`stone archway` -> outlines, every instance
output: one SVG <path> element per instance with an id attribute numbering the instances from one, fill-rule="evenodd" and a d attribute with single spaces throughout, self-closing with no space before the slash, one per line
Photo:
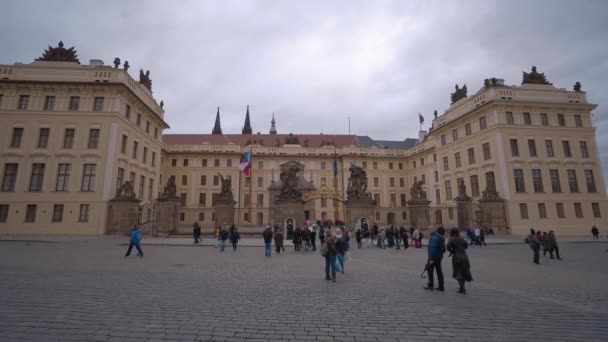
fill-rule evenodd
<path id="1" fill-rule="evenodd" d="M 387 225 L 394 225 L 395 223 L 395 213 L 391 212 L 387 213 L 386 221 Z"/>
<path id="2" fill-rule="evenodd" d="M 289 217 L 285 219 L 284 224 L 284 235 L 286 240 L 292 240 L 293 238 L 293 234 L 295 230 L 296 226 L 296 222 L 294 218 L 290 217 Z"/>

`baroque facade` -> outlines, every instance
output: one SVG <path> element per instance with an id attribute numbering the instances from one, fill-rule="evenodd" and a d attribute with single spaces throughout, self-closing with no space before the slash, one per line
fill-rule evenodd
<path id="1" fill-rule="evenodd" d="M 421 131 L 418 138 L 399 141 L 375 140 L 365 135 L 278 134 L 274 115 L 269 134 L 254 133 L 248 107 L 242 134 L 223 134 L 220 122 L 220 109 L 208 117 L 217 119 L 210 134 L 165 134 L 164 110 L 153 97 L 151 75 L 140 70 L 139 82 L 128 74 L 128 61 L 120 69 L 120 60 L 115 60 L 113 68 L 93 59 L 88 65 L 80 65 L 74 49 L 50 48 L 39 60 L 29 64 L 0 65 L 0 131 L 5 141 L 0 143 L 0 170 L 3 179 L 0 194 L 0 234 L 104 234 L 106 230 L 109 202 L 125 181 L 129 181 L 143 210 L 149 211 L 168 179 L 173 178 L 181 204 L 180 225 L 188 232 L 193 220 L 209 227 L 214 225 L 213 199 L 221 189 L 221 177 L 230 177 L 236 202 L 235 221 L 243 227 L 255 227 L 273 222 L 273 184 L 278 181 L 281 165 L 293 161 L 302 163 L 304 180 L 318 189 L 333 189 L 337 198 L 315 198 L 306 203 L 307 216 L 313 219 L 343 219 L 350 164 L 355 163 L 367 171 L 367 188 L 375 200 L 375 216 L 368 219 L 381 224 L 410 224 L 408 201 L 412 200 L 412 186 L 419 183 L 428 200 L 431 225 L 455 226 L 458 221 L 455 201 L 460 189 L 472 198 L 475 222 L 481 220 L 480 200 L 498 197 L 504 201 L 506 233 L 523 234 L 531 227 L 555 231 L 559 234 L 586 234 L 592 225 L 601 225 L 608 214 L 608 204 L 591 115 L 596 106 L 588 102 L 578 82 L 573 91 L 554 87 L 535 69 L 525 74 L 521 86 L 506 86 L 501 79 L 487 79 L 476 94 L 467 97 L 467 86 L 456 87 L 450 108 L 434 117 L 429 132 Z M 239 158 L 250 149 L 252 153 L 252 177 L 246 177 L 238 170 Z M 334 160 L 338 172 L 334 178 Z"/>

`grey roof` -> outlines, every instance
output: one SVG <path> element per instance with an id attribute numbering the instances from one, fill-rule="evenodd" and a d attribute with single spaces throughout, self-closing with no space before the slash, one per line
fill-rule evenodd
<path id="1" fill-rule="evenodd" d="M 377 148 L 400 149 L 408 149 L 414 147 L 418 143 L 418 139 L 406 138 L 405 140 L 401 141 L 377 140 L 372 139 L 368 136 L 356 136 L 357 141 L 360 146 L 366 148 L 371 148 L 375 147 Z"/>

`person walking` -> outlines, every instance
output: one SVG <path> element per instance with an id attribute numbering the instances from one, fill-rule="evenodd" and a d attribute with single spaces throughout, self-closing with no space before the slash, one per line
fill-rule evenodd
<path id="1" fill-rule="evenodd" d="M 487 227 L 483 227 L 485 228 L 480 231 L 480 247 L 483 244 L 484 247 L 487 247 L 487 245 L 485 241 L 486 235 Z"/>
<path id="2" fill-rule="evenodd" d="M 396 249 L 398 250 L 402 247 L 400 247 L 401 243 L 401 235 L 400 230 L 395 227 L 394 230 L 394 236 Z"/>
<path id="3" fill-rule="evenodd" d="M 393 248 L 395 242 L 394 241 L 394 229 L 392 223 L 386 230 L 386 236 L 387 240 L 388 248 Z"/>
<path id="4" fill-rule="evenodd" d="M 317 229 L 318 227 L 316 223 L 313 223 L 312 228 L 312 230 L 310 234 L 310 239 L 313 251 L 316 251 L 316 241 Z"/>
<path id="5" fill-rule="evenodd" d="M 428 285 L 424 288 L 430 291 L 434 290 L 434 270 L 437 274 L 438 286 L 435 290 L 444 291 L 444 278 L 441 265 L 442 259 L 445 252 L 445 230 L 441 225 L 431 235 L 428 246 L 428 259 L 427 263 L 428 273 Z"/>
<path id="6" fill-rule="evenodd" d="M 125 255 L 125 258 L 129 256 L 133 247 L 135 247 L 136 248 L 138 252 L 137 256 L 143 257 L 143 252 L 140 246 L 141 236 L 142 233 L 139 227 L 135 226 L 133 226 L 132 230 L 131 230 L 129 242 L 129 246 Z"/>
<path id="7" fill-rule="evenodd" d="M 307 252 L 311 250 L 311 244 L 310 239 L 311 237 L 309 227 L 305 226 L 304 225 L 304 229 L 302 231 L 302 240 L 304 243 L 304 251 Z"/>
<path id="8" fill-rule="evenodd" d="M 230 239 L 233 248 L 233 252 L 236 252 L 237 248 L 238 241 L 240 240 L 240 234 L 234 224 L 233 224 L 231 228 Z"/>
<path id="9" fill-rule="evenodd" d="M 271 230 L 269 225 L 267 225 L 266 228 L 263 233 L 263 237 L 265 246 L 265 257 L 271 257 L 271 247 L 273 236 L 273 234 Z"/>
<path id="10" fill-rule="evenodd" d="M 336 257 L 338 253 L 338 243 L 333 235 L 329 229 L 326 234 L 325 242 L 322 245 L 321 253 L 325 260 L 325 268 L 326 280 L 332 280 L 332 282 L 336 282 Z"/>
<path id="11" fill-rule="evenodd" d="M 227 241 L 229 236 L 229 232 L 225 229 L 222 227 L 220 227 L 219 244 L 220 242 L 220 252 L 223 252 L 225 248 L 226 242 Z"/>
<path id="12" fill-rule="evenodd" d="M 361 244 L 362 238 L 362 233 L 361 229 L 356 229 L 355 234 L 356 239 L 358 248 L 362 248 L 362 242 Z"/>
<path id="13" fill-rule="evenodd" d="M 458 281 L 459 287 L 458 293 L 466 294 L 465 282 L 471 282 L 473 279 L 470 270 L 470 265 L 466 250 L 468 246 L 466 240 L 460 237 L 458 228 L 452 228 L 450 232 L 450 238 L 447 244 L 447 250 L 449 251 L 452 258 L 453 273 L 453 277 Z"/>
<path id="14" fill-rule="evenodd" d="M 201 234 L 201 228 L 197 221 L 193 225 L 193 232 L 194 244 L 198 244 Z"/>
<path id="15" fill-rule="evenodd" d="M 537 237 L 537 235 L 533 229 L 530 229 L 530 233 L 525 240 L 525 242 L 529 245 L 533 252 L 533 261 L 535 264 L 539 264 L 539 252 L 541 247 L 541 243 L 539 241 Z"/>
<path id="16" fill-rule="evenodd" d="M 559 248 L 556 239 L 554 231 L 550 230 L 545 239 L 545 245 L 548 250 L 550 255 L 550 259 L 554 259 L 554 255 L 553 252 L 555 252 L 555 256 L 558 260 L 562 260 L 559 253 Z"/>
<path id="17" fill-rule="evenodd" d="M 591 229 L 591 232 L 594 240 L 598 240 L 599 238 L 599 231 L 597 227 L 595 226 L 594 225 Z"/>
<path id="18" fill-rule="evenodd" d="M 336 253 L 337 272 L 344 273 L 344 260 L 345 254 L 348 248 L 345 235 L 340 228 L 337 227 L 335 237 L 337 255 Z"/>
<path id="19" fill-rule="evenodd" d="M 275 252 L 278 254 L 280 254 L 282 248 L 284 252 L 283 242 L 284 238 L 283 235 L 280 230 L 277 230 L 274 236 L 275 246 Z"/>
<path id="20" fill-rule="evenodd" d="M 219 247 L 220 241 L 221 226 L 217 226 L 215 230 L 215 236 L 216 240 L 214 248 L 215 246 L 215 248 Z"/>
<path id="21" fill-rule="evenodd" d="M 321 226 L 319 230 L 319 237 L 321 244 L 323 244 L 326 237 L 325 228 L 325 226 Z"/>
<path id="22" fill-rule="evenodd" d="M 296 228 L 293 235 L 293 242 L 295 251 L 297 252 L 301 250 L 302 238 L 302 230 L 299 228 L 301 227 L 296 227 Z"/>
<path id="23" fill-rule="evenodd" d="M 475 239 L 475 243 L 477 246 L 481 246 L 481 230 L 479 226 L 477 226 L 474 231 Z"/>
<path id="24" fill-rule="evenodd" d="M 547 256 L 546 255 L 549 250 L 548 246 L 548 242 L 546 238 L 547 236 L 547 232 L 542 232 L 541 238 L 540 238 L 539 242 L 540 242 L 543 253 L 543 256 Z M 538 238 L 538 235 L 537 236 Z"/>
<path id="25" fill-rule="evenodd" d="M 407 250 L 409 246 L 409 238 L 407 232 L 407 231 L 402 225 L 400 228 L 400 232 L 401 238 L 403 242 L 404 246 L 404 250 Z"/>

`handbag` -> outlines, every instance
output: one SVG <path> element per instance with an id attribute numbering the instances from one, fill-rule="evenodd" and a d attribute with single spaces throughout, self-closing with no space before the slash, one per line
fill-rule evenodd
<path id="1" fill-rule="evenodd" d="M 321 252 L 322 257 L 327 257 L 329 252 L 328 248 L 327 243 L 323 243 L 322 245 Z"/>

